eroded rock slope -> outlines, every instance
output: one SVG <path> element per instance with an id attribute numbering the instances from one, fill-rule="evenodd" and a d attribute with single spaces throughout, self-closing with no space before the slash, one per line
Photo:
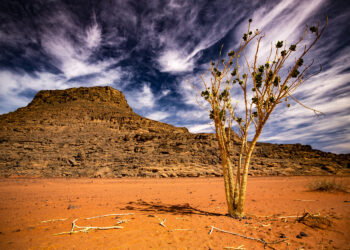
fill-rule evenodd
<path id="1" fill-rule="evenodd" d="M 133 112 L 122 93 L 110 87 L 92 87 L 90 88 L 75 88 L 63 90 L 40 91 L 28 106 L 0 116 L 0 176 L 32 176 L 55 177 L 177 177 L 222 176 L 215 134 L 192 134 L 186 129 L 155 121 L 142 117 Z M 340 155 L 314 150 L 309 146 L 297 144 L 288 144 L 280 145 L 276 144 L 258 143 L 251 166 L 250 175 L 306 175 L 345 174 L 349 173 L 350 155 Z M 238 152 L 238 143 L 234 142 L 235 147 Z"/>

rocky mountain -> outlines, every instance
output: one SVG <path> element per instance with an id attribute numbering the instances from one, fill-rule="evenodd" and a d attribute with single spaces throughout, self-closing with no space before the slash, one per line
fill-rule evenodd
<path id="1" fill-rule="evenodd" d="M 28 106 L 0 116 L 0 176 L 76 177 L 177 177 L 222 176 L 216 139 L 214 134 L 192 134 L 186 129 L 155 121 L 142 117 L 133 112 L 122 93 L 110 87 L 92 87 L 90 88 L 75 88 L 64 90 L 56 90 L 40 91 Z M 250 171 L 250 175 L 307 175 L 350 174 L 350 155 L 340 155 L 314 150 L 309 145 L 258 143 L 253 158 Z M 238 150 L 238 142 L 234 141 L 234 147 Z M 232 156 L 237 160 L 237 155 Z"/>

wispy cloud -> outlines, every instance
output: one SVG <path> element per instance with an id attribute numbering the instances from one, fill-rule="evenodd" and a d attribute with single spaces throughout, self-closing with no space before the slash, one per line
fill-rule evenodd
<path id="1" fill-rule="evenodd" d="M 285 105 L 280 106 L 271 117 L 262 134 L 261 140 L 265 141 L 282 143 L 293 142 L 299 142 L 313 145 L 314 147 L 335 152 L 349 152 L 350 128 L 349 112 L 350 108 L 349 75 L 348 71 L 349 63 L 347 56 L 349 52 L 349 46 L 341 48 L 342 53 L 336 54 L 330 59 L 326 52 L 336 47 L 334 43 L 340 35 L 339 23 L 343 23 L 345 18 L 341 15 L 334 18 L 335 27 L 327 27 L 333 30 L 327 34 L 333 37 L 321 37 L 329 43 L 322 43 L 323 47 L 315 47 L 307 59 L 316 58 L 318 62 L 326 65 L 325 69 L 319 74 L 312 78 L 299 88 L 295 95 L 305 104 L 326 113 L 326 117 L 316 118 L 312 112 L 291 101 L 293 105 L 289 110 Z M 287 0 L 259 8 L 252 13 L 253 25 L 262 30 L 265 35 L 259 54 L 261 64 L 265 62 L 270 51 L 270 46 L 279 40 L 286 41 L 290 44 L 296 41 L 301 35 L 309 18 L 326 4 L 326 1 L 314 1 L 310 2 L 300 1 L 296 2 Z M 182 94 L 184 102 L 190 105 L 199 105 L 194 97 L 199 93 L 184 79 L 180 84 L 178 91 Z M 243 22 L 235 31 L 236 39 L 231 41 L 232 48 L 246 31 L 247 23 Z M 199 89 L 204 89 L 199 79 L 202 72 L 186 77 Z M 233 90 L 233 99 L 242 103 L 242 96 L 240 91 Z M 200 126 L 195 124 L 193 131 L 210 131 L 207 125 Z M 251 59 L 255 52 L 254 47 L 249 47 L 246 56 Z M 192 111 L 183 111 L 185 117 L 187 113 L 196 112 L 196 107 Z M 243 110 L 237 109 L 238 112 Z M 306 41 L 310 38 L 306 37 Z"/>
<path id="2" fill-rule="evenodd" d="M 325 70 L 302 85 L 296 93 L 302 97 L 300 101 L 307 105 L 325 113 L 325 116 L 319 118 L 315 117 L 312 111 L 306 109 L 295 103 L 289 111 L 285 106 L 276 110 L 275 114 L 271 117 L 270 121 L 262 135 L 262 140 L 266 141 L 283 142 L 287 141 L 309 143 L 323 147 L 328 150 L 340 152 L 349 152 L 350 148 L 350 99 L 349 84 L 350 74 L 346 70 L 348 66 L 347 61 L 347 57 L 345 54 L 330 60 L 331 67 Z M 344 145 L 340 148 L 338 144 Z"/>
<path id="3" fill-rule="evenodd" d="M 176 113 L 176 117 L 181 120 L 185 123 L 199 121 L 207 121 L 209 116 L 207 111 L 206 110 L 196 109 L 197 110 L 182 111 L 184 110 L 179 111 Z"/>
<path id="4" fill-rule="evenodd" d="M 22 96 L 22 92 L 27 90 L 36 91 L 43 89 L 61 89 L 76 86 L 87 86 L 112 84 L 116 81 L 120 80 L 123 73 L 118 68 L 110 69 L 111 65 L 115 65 L 119 58 L 103 58 L 99 60 L 94 59 L 94 55 L 99 49 L 103 40 L 101 27 L 97 21 L 96 16 L 92 11 L 91 22 L 85 27 L 80 25 L 71 12 L 61 4 L 52 6 L 56 11 L 50 14 L 46 13 L 37 19 L 37 26 L 25 27 L 18 27 L 14 21 L 9 19 L 7 24 L 13 28 L 10 36 L 0 36 L 0 43 L 4 44 L 13 48 L 20 48 L 25 52 L 19 56 L 26 64 L 30 63 L 34 66 L 39 62 L 34 59 L 44 60 L 41 57 L 46 56 L 45 66 L 36 67 L 30 72 L 23 69 L 16 72 L 16 68 L 9 70 L 5 68 L 0 71 L 0 84 L 1 88 L 0 101 L 1 106 L 0 112 L 4 112 L 12 110 L 16 107 L 23 106 L 30 101 L 30 97 Z M 48 71 L 43 67 L 49 67 L 55 71 Z M 32 65 L 24 65 L 25 68 Z M 35 45 L 36 50 L 32 49 Z"/>
<path id="5" fill-rule="evenodd" d="M 171 73 L 181 72 L 192 71 L 194 66 L 194 63 L 193 58 L 185 57 L 185 58 L 175 50 L 169 50 L 162 52 L 162 53 L 158 59 L 158 62 L 160 66 L 160 71 L 165 72 L 173 72 Z"/>
<path id="6" fill-rule="evenodd" d="M 199 107 L 195 95 L 201 102 L 199 94 L 202 89 L 200 75 L 205 72 L 210 61 L 216 59 L 221 45 L 224 44 L 224 54 L 229 49 L 235 49 L 246 31 L 248 18 L 253 18 L 253 27 L 262 30 L 265 35 L 259 54 L 261 64 L 266 60 L 272 44 L 279 40 L 287 41 L 288 44 L 295 42 L 303 32 L 305 25 L 324 21 L 323 13 L 328 12 L 330 20 L 324 35 L 305 59 L 306 63 L 315 58 L 315 64 L 322 64 L 325 68 L 320 74 L 312 78 L 295 93 L 296 97 L 305 104 L 325 112 L 326 117 L 316 119 L 311 112 L 295 104 L 289 109 L 284 106 L 279 107 L 271 118 L 262 135 L 261 140 L 283 143 L 289 141 L 311 144 L 315 147 L 336 152 L 348 152 L 349 138 L 349 62 L 348 58 L 350 38 L 347 28 L 350 18 L 342 1 L 318 0 L 249 1 L 243 0 L 233 1 L 184 1 L 166 0 L 142 1 L 102 0 L 95 3 L 88 1 L 82 6 L 60 1 L 38 1 L 34 4 L 30 1 L 24 5 L 17 5 L 5 0 L 0 11 L 1 26 L 0 31 L 0 112 L 5 113 L 27 104 L 36 92 L 41 89 L 60 89 L 78 86 L 111 85 L 124 92 L 130 105 L 136 112 L 149 118 L 187 127 L 193 132 L 212 132 L 207 111 Z M 233 94 L 235 101 L 243 101 L 239 90 L 234 90 Z M 247 56 L 251 57 L 254 50 L 248 47 Z M 209 81 L 209 76 L 205 76 L 205 80 Z"/>
<path id="7" fill-rule="evenodd" d="M 157 112 L 152 112 L 145 116 L 147 117 L 147 118 L 158 121 L 161 121 L 169 117 L 170 115 L 169 113 L 161 111 L 155 111 Z"/>
<path id="8" fill-rule="evenodd" d="M 125 93 L 127 97 L 127 99 L 131 107 L 132 107 L 139 110 L 144 110 L 149 109 L 154 107 L 155 103 L 155 98 L 149 84 L 144 83 L 141 89 L 142 90 L 134 90 Z"/>
<path id="9" fill-rule="evenodd" d="M 117 62 L 116 58 L 112 59 L 106 59 L 95 61 L 96 60 L 90 61 L 94 53 L 98 49 L 101 44 L 102 36 L 100 27 L 96 20 L 95 14 L 93 14 L 91 24 L 84 29 L 77 25 L 72 19 L 68 13 L 61 12 L 59 15 L 51 17 L 50 23 L 52 23 L 52 27 L 46 27 L 45 32 L 41 34 L 41 41 L 43 48 L 53 59 L 53 63 L 62 73 L 68 80 L 75 77 L 91 74 L 95 74 L 104 72 L 109 67 Z M 72 39 L 72 33 L 74 33 L 74 39 Z"/>
<path id="10" fill-rule="evenodd" d="M 156 53 L 156 62 L 160 70 L 164 72 L 176 73 L 183 72 L 191 72 L 194 68 L 200 56 L 200 52 L 208 48 L 223 38 L 234 25 L 236 25 L 239 19 L 244 14 L 241 10 L 244 8 L 235 8 L 228 2 L 220 1 L 222 2 L 213 5 L 203 2 L 192 3 L 188 2 L 176 2 L 171 1 L 164 7 L 164 11 L 159 13 L 152 13 L 152 17 L 149 21 L 144 23 L 144 30 L 147 30 L 147 34 L 142 38 L 149 40 L 159 48 L 159 53 Z M 169 24 L 167 29 L 162 29 L 165 19 Z M 232 19 L 233 15 L 237 18 Z"/>
<path id="11" fill-rule="evenodd" d="M 93 17 L 93 21 L 91 25 L 87 28 L 86 32 L 86 36 L 85 40 L 88 48 L 91 49 L 98 48 L 100 44 L 102 39 L 101 35 L 101 29 L 96 20 L 96 16 L 94 12 Z"/>
<path id="12" fill-rule="evenodd" d="M 274 47 L 277 41 L 284 41 L 284 43 L 288 48 L 290 44 L 294 44 L 302 35 L 305 30 L 307 24 L 315 25 L 315 19 L 312 23 L 308 23 L 310 17 L 320 9 L 324 5 L 325 1 L 323 0 L 297 1 L 289 0 L 284 0 L 277 3 L 271 3 L 267 6 L 263 6 L 253 12 L 252 17 L 253 21 L 251 25 L 253 29 L 258 29 L 264 36 L 260 43 L 258 57 L 258 64 L 264 64 L 268 60 L 273 61 L 269 56 L 271 47 Z M 242 34 L 247 32 L 248 22 L 243 22 L 235 31 L 236 43 L 242 38 Z M 248 47 L 246 54 L 248 58 L 253 58 L 257 49 L 255 48 L 256 41 L 253 41 L 252 45 Z M 299 54 L 305 44 L 311 37 L 307 36 L 304 42 L 298 46 L 295 56 Z M 292 61 L 285 63 L 287 69 Z M 325 17 L 322 16 L 323 20 L 316 20 L 319 21 L 325 21 Z M 232 47 L 235 47 L 235 44 L 231 44 Z"/>
<path id="13" fill-rule="evenodd" d="M 192 125 L 188 125 L 187 127 L 191 133 L 211 133 L 215 132 L 214 125 L 212 124 L 190 124 Z"/>
<path id="14" fill-rule="evenodd" d="M 42 73 L 39 77 L 35 76 L 31 76 L 25 73 L 21 74 L 17 74 L 7 71 L 0 71 L 0 112 L 5 112 L 9 110 L 13 111 L 15 109 L 19 107 L 25 106 L 31 101 L 31 97 L 27 97 L 22 95 L 21 93 L 29 89 L 38 91 L 44 89 L 60 89 L 69 87 L 69 85 L 64 83 L 62 79 L 50 73 Z"/>

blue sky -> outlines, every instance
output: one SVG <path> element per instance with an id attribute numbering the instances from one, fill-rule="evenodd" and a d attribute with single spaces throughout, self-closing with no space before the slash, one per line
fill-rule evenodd
<path id="1" fill-rule="evenodd" d="M 253 19 L 252 25 L 265 33 L 264 44 L 261 51 L 262 58 L 268 53 L 270 44 L 282 40 L 292 43 L 301 35 L 306 25 L 312 25 L 318 22 L 324 23 L 326 14 L 329 18 L 329 24 L 323 36 L 305 60 L 315 59 L 315 65 L 323 64 L 323 71 L 308 81 L 294 94 L 300 101 L 325 113 L 325 116 L 317 117 L 310 111 L 293 102 L 288 110 L 283 104 L 276 110 L 265 127 L 259 141 L 265 142 L 310 144 L 314 148 L 339 153 L 350 153 L 350 45 L 350 6 L 347 1 L 317 0 L 301 0 L 265 1 L 260 0 L 232 1 L 178 1 L 174 0 L 162 1 L 153 0 L 147 1 L 105 0 L 97 1 L 77 0 L 2 0 L 0 6 L 0 114 L 10 112 L 27 105 L 38 91 L 44 89 L 61 89 L 83 86 L 111 86 L 123 92 L 134 111 L 146 117 L 178 126 L 185 126 L 192 132 L 214 132 L 207 112 L 198 106 L 195 97 L 201 88 L 200 75 L 208 68 L 210 60 L 216 60 L 221 44 L 225 45 L 224 52 L 237 47 L 244 32 L 249 18 Z M 252 54 L 248 47 L 247 55 Z"/>

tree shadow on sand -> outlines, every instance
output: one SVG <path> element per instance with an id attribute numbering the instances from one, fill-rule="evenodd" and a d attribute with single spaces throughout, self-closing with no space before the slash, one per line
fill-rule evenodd
<path id="1" fill-rule="evenodd" d="M 154 203 L 156 202 L 147 202 L 140 199 L 136 202 L 128 202 L 128 207 L 127 205 L 124 209 L 123 207 L 122 210 L 136 210 L 140 211 L 149 212 L 171 213 L 175 215 L 186 215 L 195 214 L 199 215 L 218 216 L 226 216 L 223 214 L 212 212 L 205 211 L 191 206 L 187 203 L 183 204 L 178 204 L 174 205 L 170 204 L 164 204 L 160 202 Z"/>

